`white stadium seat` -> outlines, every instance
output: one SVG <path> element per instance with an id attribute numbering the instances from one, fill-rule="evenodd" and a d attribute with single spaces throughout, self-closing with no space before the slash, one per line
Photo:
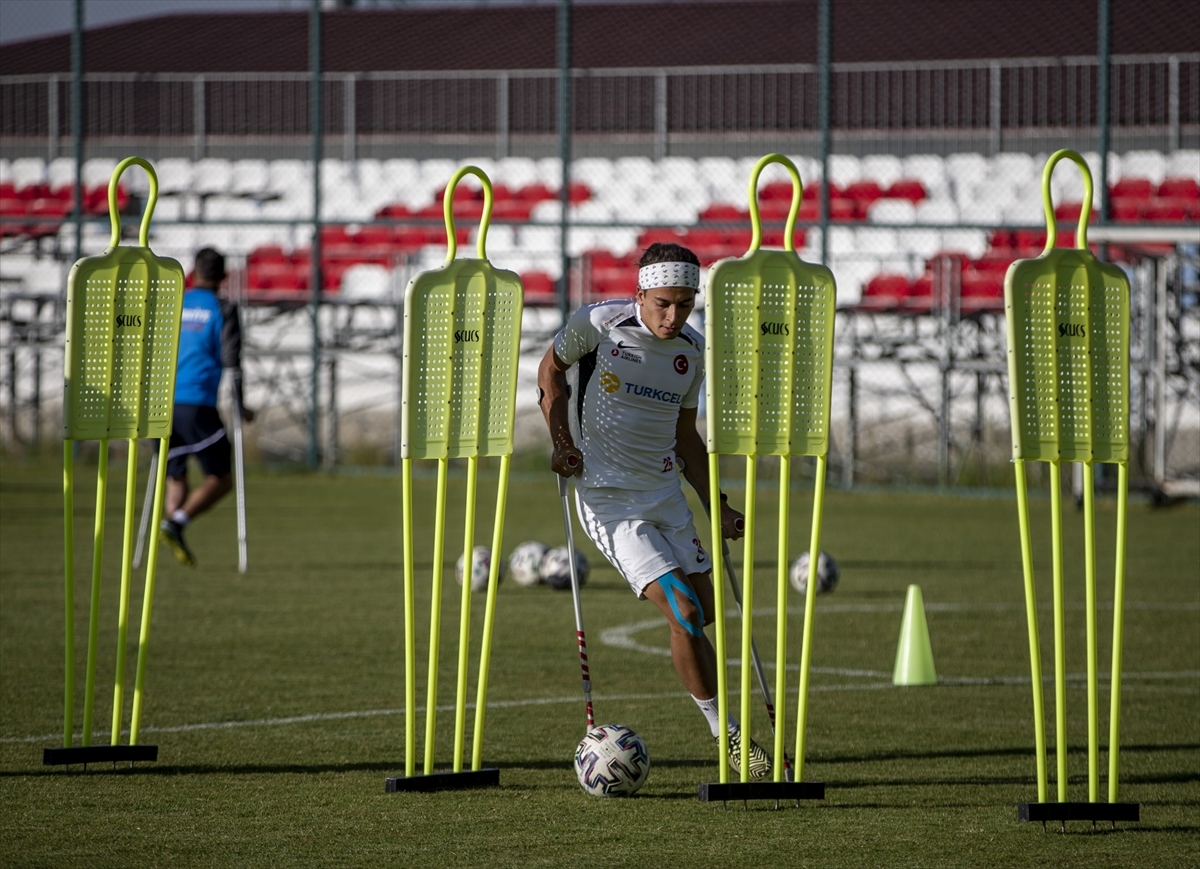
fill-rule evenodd
<path id="1" fill-rule="evenodd" d="M 270 167 L 269 189 L 273 192 L 282 195 L 286 195 L 291 191 L 299 187 L 310 185 L 312 176 L 310 165 L 304 161 L 293 159 L 279 159 L 271 162 Z"/>
<path id="2" fill-rule="evenodd" d="M 415 159 L 407 158 L 390 158 L 381 163 L 381 173 L 384 183 L 398 190 L 414 186 L 419 182 L 421 175 L 420 164 Z"/>
<path id="3" fill-rule="evenodd" d="M 531 223 L 550 224 L 557 225 L 561 219 L 561 203 L 557 200 L 545 200 L 536 204 L 531 211 L 530 218 Z"/>
<path id="4" fill-rule="evenodd" d="M 19 158 L 12 161 L 11 168 L 13 183 L 18 190 L 35 184 L 44 183 L 46 175 L 46 162 L 40 158 Z"/>
<path id="5" fill-rule="evenodd" d="M 12 183 L 12 174 L 11 161 L 7 158 L 0 158 L 0 183 Z"/>
<path id="6" fill-rule="evenodd" d="M 862 179 L 862 167 L 859 158 L 853 155 L 841 154 L 834 154 L 829 156 L 828 167 L 831 183 L 842 188 Z"/>
<path id="7" fill-rule="evenodd" d="M 873 180 L 885 189 L 905 175 L 901 158 L 888 154 L 877 154 L 864 157 L 861 162 L 863 179 Z"/>
<path id="8" fill-rule="evenodd" d="M 1200 150 L 1192 149 L 1180 149 L 1167 156 L 1165 169 L 1167 177 L 1173 177 L 1192 178 L 1200 182 Z"/>
<path id="9" fill-rule="evenodd" d="M 957 206 L 951 199 L 928 199 L 916 205 L 913 222 L 920 224 L 951 225 L 959 221 L 959 211 Z"/>
<path id="10" fill-rule="evenodd" d="M 561 159 L 557 157 L 544 157 L 536 160 L 536 181 L 556 190 L 561 184 L 562 170 Z"/>
<path id="11" fill-rule="evenodd" d="M 1044 210 L 1040 190 L 1032 194 L 1024 193 L 1003 207 L 1003 223 L 1010 225 L 1036 225 L 1044 223 Z"/>
<path id="12" fill-rule="evenodd" d="M 537 165 L 533 159 L 522 157 L 507 157 L 498 161 L 493 181 L 517 189 L 538 182 L 538 177 Z"/>
<path id="13" fill-rule="evenodd" d="M 945 160 L 945 165 L 948 178 L 952 183 L 956 195 L 961 196 L 961 190 L 970 189 L 985 179 L 989 170 L 987 159 L 980 154 L 972 152 L 950 154 Z"/>
<path id="14" fill-rule="evenodd" d="M 384 299 L 388 297 L 391 281 L 390 271 L 383 266 L 370 264 L 356 264 L 347 269 L 343 276 L 339 294 L 341 298 L 357 300 Z"/>
<path id="15" fill-rule="evenodd" d="M 166 158 L 155 164 L 156 173 L 158 177 L 160 195 L 165 196 L 181 195 L 191 191 L 194 168 L 192 161 L 184 158 Z"/>
<path id="16" fill-rule="evenodd" d="M 916 210 L 914 205 L 907 199 L 883 198 L 872 203 L 868 210 L 868 219 L 871 223 L 894 224 L 910 224 L 914 222 Z"/>
<path id="17" fill-rule="evenodd" d="M 112 158 L 90 158 L 83 163 L 83 181 L 86 186 L 107 185 L 119 161 Z"/>
<path id="18" fill-rule="evenodd" d="M 994 179 L 1005 179 L 1014 185 L 1022 185 L 1026 183 L 1041 171 L 1041 167 L 1036 164 L 1032 155 L 1022 152 L 1002 152 L 992 155 L 990 162 L 989 176 Z"/>
<path id="19" fill-rule="evenodd" d="M 1128 152 L 1121 156 L 1121 176 L 1128 178 L 1145 178 L 1157 185 L 1163 181 L 1167 173 L 1167 160 L 1161 152 L 1146 150 L 1136 150 Z"/>
<path id="20" fill-rule="evenodd" d="M 256 197 L 261 197 L 267 193 L 270 177 L 270 166 L 265 160 L 257 159 L 242 159 L 234 162 L 230 192 L 236 195 Z"/>
<path id="21" fill-rule="evenodd" d="M 1003 222 L 1003 211 L 1002 206 L 994 202 L 982 200 L 968 203 L 960 208 L 960 221 L 966 224 L 995 226 Z"/>
<path id="22" fill-rule="evenodd" d="M 584 223 L 611 223 L 614 219 L 614 209 L 609 204 L 597 199 L 591 199 L 574 206 L 570 210 L 573 220 Z"/>
<path id="23" fill-rule="evenodd" d="M 899 252 L 900 248 L 896 230 L 879 227 L 862 227 L 855 230 L 855 249 L 862 254 L 877 257 L 890 256 Z"/>
<path id="24" fill-rule="evenodd" d="M 941 232 L 934 230 L 912 230 L 898 232 L 898 241 L 901 252 L 916 257 L 922 262 L 931 257 L 942 248 L 942 237 Z"/>
<path id="25" fill-rule="evenodd" d="M 916 154 L 904 158 L 902 162 L 903 176 L 921 181 L 932 199 L 947 188 L 947 177 L 944 159 L 938 154 Z"/>
<path id="26" fill-rule="evenodd" d="M 613 175 L 613 165 L 610 160 L 603 158 L 582 158 L 571 162 L 571 179 L 587 184 L 595 196 L 607 188 L 611 182 Z"/>
<path id="27" fill-rule="evenodd" d="M 961 252 L 973 259 L 983 256 L 988 247 L 988 239 L 986 231 L 969 229 L 954 229 L 943 231 L 942 240 L 942 250 Z"/>
<path id="28" fill-rule="evenodd" d="M 200 195 L 213 195 L 225 193 L 229 190 L 233 179 L 233 169 L 231 161 L 220 158 L 205 158 L 195 163 L 192 184 L 192 191 Z"/>
<path id="29" fill-rule="evenodd" d="M 70 157 L 59 157 L 50 162 L 47 174 L 47 182 L 52 190 L 58 189 L 73 184 L 75 180 L 75 160 Z"/>

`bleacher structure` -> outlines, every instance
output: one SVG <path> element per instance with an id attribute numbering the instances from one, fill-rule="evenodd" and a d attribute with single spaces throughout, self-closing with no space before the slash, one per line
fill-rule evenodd
<path id="1" fill-rule="evenodd" d="M 1002 286 L 1007 265 L 1043 246 L 1039 168 L 1064 137 L 1083 150 L 1096 134 L 1076 121 L 1081 83 L 1094 74 L 1095 58 L 934 62 L 916 66 L 832 64 L 847 102 L 834 113 L 840 136 L 822 179 L 811 110 L 760 95 L 814 93 L 817 69 L 810 65 L 588 71 L 587 135 L 579 134 L 569 172 L 566 252 L 570 306 L 633 293 L 638 252 L 654 240 L 674 240 L 695 250 L 704 265 L 745 251 L 750 231 L 743 185 L 754 161 L 769 149 L 793 154 L 807 190 L 793 243 L 805 260 L 829 265 L 839 289 L 830 465 L 834 480 L 980 482 L 1007 457 Z M 460 164 L 476 164 L 495 181 L 495 208 L 487 245 L 496 265 L 519 273 L 526 291 L 522 384 L 532 383 L 537 357 L 560 322 L 562 165 L 542 138 L 518 135 L 518 99 L 544 123 L 554 104 L 541 98 L 553 72 L 482 72 L 329 74 L 329 87 L 346 95 L 339 142 L 318 167 L 295 155 L 300 121 L 237 114 L 270 91 L 303 99 L 305 76 L 237 74 L 220 84 L 176 75 L 152 75 L 140 84 L 172 103 L 210 91 L 196 127 L 173 138 L 165 114 L 158 122 L 160 196 L 153 248 L 186 264 L 206 244 L 227 252 L 232 269 L 229 293 L 243 301 L 249 402 L 271 409 L 255 428 L 262 453 L 303 460 L 311 423 L 312 359 L 318 359 L 321 454 L 332 464 L 359 440 L 397 456 L 401 291 L 413 273 L 442 262 L 440 191 Z M 1138 231 L 1110 242 L 1105 257 L 1129 268 L 1133 290 L 1133 419 L 1143 470 L 1160 485 L 1172 477 L 1200 478 L 1200 310 L 1197 268 L 1200 234 L 1200 54 L 1113 57 L 1113 90 L 1162 79 L 1147 109 L 1135 100 L 1113 103 L 1114 145 L 1107 158 L 1108 229 Z M 0 132 L 6 147 L 0 162 L 0 398 L 8 419 L 1 433 L 11 446 L 40 440 L 59 352 L 67 261 L 103 249 L 107 232 L 85 219 L 78 252 L 72 212 L 76 164 L 32 121 L 25 139 L 16 114 Z M 479 100 L 456 106 L 441 127 L 425 132 L 417 118 L 351 113 L 461 82 Z M 760 188 L 765 246 L 780 246 L 790 185 L 768 170 Z M 742 129 L 716 117 L 718 94 L 741 81 L 764 101 Z M 82 166 L 83 212 L 90 216 L 114 162 L 97 146 Z M 113 109 L 102 121 L 117 131 L 131 93 L 123 78 L 96 74 L 89 87 Z M 13 106 L 31 105 L 63 83 L 26 76 L 0 80 Z M 1066 173 L 1052 184 L 1060 221 L 1076 219 L 1083 190 Z M 454 212 L 467 226 L 482 206 L 479 191 L 464 183 L 456 195 Z M 139 179 L 129 179 L 120 204 L 133 220 L 145 199 Z M 541 428 L 529 389 L 518 389 L 518 414 L 533 432 Z M 652 81 L 653 111 L 614 95 Z M 895 112 L 866 94 L 903 80 Z M 311 312 L 314 240 L 320 250 L 321 304 Z M 1097 178 L 1101 158 L 1084 153 Z M 971 94 L 957 110 L 950 93 Z M 244 137 L 214 134 L 240 125 Z M 818 209 L 828 195 L 828 223 Z"/>

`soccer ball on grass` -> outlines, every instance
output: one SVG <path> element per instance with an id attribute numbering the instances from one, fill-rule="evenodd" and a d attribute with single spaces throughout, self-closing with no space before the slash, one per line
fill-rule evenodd
<path id="1" fill-rule="evenodd" d="M 545 553 L 540 566 L 540 575 L 543 582 L 559 590 L 570 589 L 571 585 L 569 554 L 567 546 L 562 546 L 551 549 Z M 589 565 L 583 554 L 576 550 L 576 562 L 580 586 L 585 585 L 589 572 Z"/>
<path id="2" fill-rule="evenodd" d="M 514 549 L 510 555 L 508 563 L 509 570 L 514 581 L 521 586 L 528 587 L 536 586 L 541 582 L 540 567 L 545 555 L 549 550 L 547 546 L 539 541 L 530 540 L 520 544 Z"/>
<path id="3" fill-rule="evenodd" d="M 491 566 L 491 551 L 487 546 L 474 546 L 471 571 L 471 591 L 476 592 L 486 590 Z M 464 556 L 460 555 L 456 564 L 456 578 L 459 585 L 463 584 L 465 568 Z M 498 584 L 503 577 L 504 571 L 504 565 L 501 561 L 497 580 Z"/>
<path id="4" fill-rule="evenodd" d="M 839 567 L 836 561 L 826 553 L 822 551 L 819 555 L 816 574 L 817 578 L 817 593 L 824 593 L 831 592 L 837 585 L 840 573 Z M 806 593 L 807 582 L 810 566 L 810 551 L 804 551 L 793 563 L 790 570 L 790 583 L 795 590 L 802 594 Z"/>
<path id="5" fill-rule="evenodd" d="M 629 727 L 613 724 L 606 724 L 592 728 L 580 742 L 575 753 L 574 764 L 578 781 L 586 792 L 594 796 L 628 796 L 634 794 L 646 781 L 650 767 L 648 751 L 642 738 Z"/>

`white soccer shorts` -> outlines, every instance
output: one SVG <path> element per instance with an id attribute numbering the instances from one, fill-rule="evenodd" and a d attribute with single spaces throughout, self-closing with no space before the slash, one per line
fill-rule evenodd
<path id="1" fill-rule="evenodd" d="M 691 512 L 681 487 L 677 485 L 647 492 L 610 488 L 576 487 L 576 504 L 581 523 L 589 538 L 623 576 L 640 599 L 644 596 L 645 586 L 678 567 L 686 574 L 707 573 L 711 568 L 711 562 L 698 537 Z"/>

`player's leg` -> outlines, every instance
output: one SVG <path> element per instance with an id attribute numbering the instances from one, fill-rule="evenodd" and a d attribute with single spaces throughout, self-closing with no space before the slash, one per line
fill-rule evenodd
<path id="1" fill-rule="evenodd" d="M 232 489 L 233 482 L 231 473 L 225 473 L 220 475 L 207 474 L 202 483 L 190 492 L 180 508 L 190 521 L 209 509 L 214 505 Z"/>
<path id="2" fill-rule="evenodd" d="M 674 569 L 643 588 L 643 595 L 656 605 L 665 616 L 670 627 L 670 642 L 673 664 L 683 684 L 695 698 L 712 698 L 716 691 L 715 653 L 702 628 L 710 619 L 703 609 L 701 600 L 681 570 Z"/>
<path id="3" fill-rule="evenodd" d="M 188 427 L 188 418 L 182 419 L 177 412 L 169 445 L 165 505 L 165 515 L 160 524 L 159 537 L 180 563 L 186 566 L 194 566 L 196 561 L 183 536 L 186 519 L 182 524 L 174 518 L 181 514 L 181 509 L 190 494 L 187 478 L 187 449 L 189 445 L 184 433 Z"/>

